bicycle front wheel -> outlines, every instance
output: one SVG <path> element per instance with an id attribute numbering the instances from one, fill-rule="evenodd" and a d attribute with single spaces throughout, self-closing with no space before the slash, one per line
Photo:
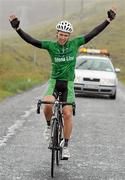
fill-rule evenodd
<path id="1" fill-rule="evenodd" d="M 51 177 L 54 177 L 54 173 L 55 163 L 55 156 L 57 159 L 56 153 L 58 150 L 57 151 L 58 142 L 57 137 L 58 139 L 58 135 L 57 130 L 58 132 L 57 125 L 57 120 L 55 119 L 53 120 L 52 129 L 52 147 L 51 162 Z"/>
<path id="2" fill-rule="evenodd" d="M 61 143 L 63 139 L 62 134 L 63 128 L 62 130 L 62 126 L 63 125 L 59 124 L 57 129 L 58 129 L 57 133 L 58 139 L 58 151 L 56 153 L 56 163 L 58 167 L 59 165 L 59 163 L 62 158 L 62 150 Z"/>

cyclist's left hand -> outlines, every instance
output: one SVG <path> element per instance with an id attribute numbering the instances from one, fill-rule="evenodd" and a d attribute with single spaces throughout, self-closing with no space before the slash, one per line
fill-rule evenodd
<path id="1" fill-rule="evenodd" d="M 114 7 L 112 8 L 109 10 L 108 9 L 107 16 L 108 14 L 108 18 L 111 22 L 114 18 L 115 20 L 116 13 L 116 9 Z"/>
<path id="2" fill-rule="evenodd" d="M 12 28 L 13 27 L 16 31 L 18 27 L 19 28 L 20 21 L 18 19 L 15 15 L 11 15 L 9 18 L 9 20 L 11 24 Z"/>

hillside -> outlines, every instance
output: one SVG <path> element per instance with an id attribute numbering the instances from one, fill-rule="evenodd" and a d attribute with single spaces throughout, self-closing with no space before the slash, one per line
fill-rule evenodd
<path id="1" fill-rule="evenodd" d="M 50 71 L 51 71 L 50 66 L 50 60 L 49 56 L 46 51 L 35 48 L 30 45 L 26 43 L 13 31 L 7 35 L 9 36 L 0 39 L 0 96 L 0 100 L 8 96 L 10 96 L 23 91 L 41 83 L 45 82 L 49 77 Z M 106 11 L 112 6 L 112 1 L 117 8 L 118 13 L 116 18 L 107 29 L 89 43 L 86 45 L 90 47 L 102 48 L 106 48 L 110 51 L 112 58 L 113 64 L 121 69 L 121 73 L 119 75 L 119 79 L 125 84 L 125 53 L 124 55 L 125 40 L 123 30 L 125 29 L 125 25 L 124 21 L 125 17 L 125 2 L 122 0 L 117 1 L 109 0 L 104 0 L 101 3 L 100 0 L 96 0 L 96 4 L 90 4 L 84 5 L 84 9 L 83 14 L 79 14 L 79 12 L 70 14 L 71 15 L 67 14 L 65 18 L 71 21 L 74 25 L 74 32 L 72 36 L 73 37 L 80 34 L 84 34 L 88 32 L 93 29 L 93 28 L 104 20 L 106 16 Z M 55 30 L 55 26 L 57 22 L 61 18 L 56 18 L 55 20 L 50 22 L 44 23 L 44 27 L 40 25 L 34 28 L 34 27 L 25 29 L 29 34 L 38 39 L 56 39 Z"/>

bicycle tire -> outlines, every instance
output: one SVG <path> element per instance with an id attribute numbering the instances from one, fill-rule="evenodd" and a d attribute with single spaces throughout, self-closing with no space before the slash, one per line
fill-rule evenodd
<path id="1" fill-rule="evenodd" d="M 52 146 L 52 150 L 51 161 L 51 177 L 53 178 L 54 177 L 54 173 L 55 161 L 55 150 Z"/>
<path id="2" fill-rule="evenodd" d="M 59 166 L 59 150 L 60 152 L 59 147 L 59 142 L 60 144 L 59 139 L 59 126 L 57 126 L 57 130 L 56 128 L 57 132 L 56 137 L 57 144 L 56 155 L 56 165 Z"/>
<path id="3" fill-rule="evenodd" d="M 62 153 L 60 145 L 62 138 L 62 128 L 60 124 L 58 124 L 57 130 L 57 134 L 58 140 L 57 138 L 58 143 L 57 141 L 58 145 L 58 148 L 56 152 L 56 162 L 57 166 L 59 166 L 59 162 L 62 156 L 61 157 Z"/>
<path id="4" fill-rule="evenodd" d="M 64 127 L 63 122 L 63 118 L 61 113 L 60 115 L 60 122 L 59 120 L 60 128 L 60 132 L 59 136 L 60 146 L 60 153 L 59 151 L 60 155 L 59 153 L 60 157 L 60 160 L 62 160 L 62 150 L 63 146 L 62 148 L 61 143 L 63 139 L 63 125 Z"/>
<path id="5" fill-rule="evenodd" d="M 58 151 L 56 153 L 56 163 L 58 167 L 59 165 L 60 160 L 62 160 L 62 147 L 60 146 L 61 144 L 62 139 L 63 141 L 63 126 L 62 113 L 59 113 L 59 116 L 58 119 L 59 117 L 57 130 L 58 139 L 58 143 L 57 141 L 58 145 Z"/>
<path id="6" fill-rule="evenodd" d="M 55 163 L 55 154 L 57 150 L 56 147 L 57 149 L 57 120 L 55 119 L 53 120 L 52 129 L 52 147 L 51 152 L 52 150 L 51 159 L 51 177 L 54 177 L 54 173 Z"/>

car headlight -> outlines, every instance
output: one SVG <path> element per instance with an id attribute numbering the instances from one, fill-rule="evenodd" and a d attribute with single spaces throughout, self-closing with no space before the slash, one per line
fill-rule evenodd
<path id="1" fill-rule="evenodd" d="M 82 83 L 83 81 L 81 77 L 80 76 L 76 76 L 74 82 L 75 83 Z"/>
<path id="2" fill-rule="evenodd" d="M 101 79 L 101 85 L 116 85 L 116 83 L 115 79 Z"/>

